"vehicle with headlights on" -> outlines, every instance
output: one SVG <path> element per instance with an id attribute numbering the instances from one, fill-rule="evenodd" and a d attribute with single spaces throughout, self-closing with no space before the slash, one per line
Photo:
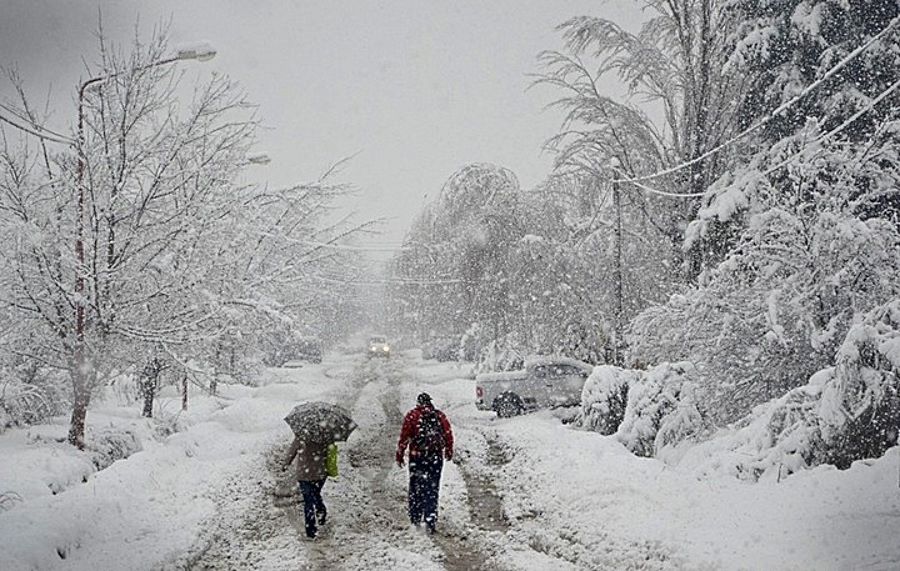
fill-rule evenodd
<path id="1" fill-rule="evenodd" d="M 367 355 L 370 357 L 376 357 L 389 358 L 390 356 L 391 348 L 387 340 L 384 336 L 377 335 L 369 337 L 367 348 Z"/>

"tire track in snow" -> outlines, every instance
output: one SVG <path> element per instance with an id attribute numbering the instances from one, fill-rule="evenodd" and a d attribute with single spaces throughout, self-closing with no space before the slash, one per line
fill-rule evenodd
<path id="1" fill-rule="evenodd" d="M 305 538 L 301 503 L 290 474 L 279 470 L 288 442 L 276 442 L 216 494 L 217 509 L 198 543 L 199 547 L 175 568 L 203 570 L 280 569 L 307 570 L 446 569 L 451 571 L 512 568 L 496 559 L 510 545 L 500 539 L 507 523 L 490 473 L 448 463 L 443 488 L 464 486 L 465 499 L 446 497 L 442 504 L 462 502 L 464 512 L 443 509 L 438 533 L 432 537 L 410 526 L 406 512 L 408 475 L 393 465 L 395 443 L 402 420 L 401 390 L 414 384 L 401 357 L 392 357 L 390 361 L 365 361 L 354 367 L 336 401 L 351 409 L 359 427 L 348 443 L 341 445 L 341 477 L 327 482 L 322 492 L 329 511 L 328 523 L 320 529 L 320 537 L 312 542 Z"/>
<path id="2" fill-rule="evenodd" d="M 299 498 L 285 512 L 299 542 L 310 544 L 308 560 L 304 569 L 339 569 L 354 570 L 415 568 L 424 570 L 441 568 L 435 561 L 440 554 L 426 539 L 407 528 L 403 509 L 405 496 L 397 472 L 390 469 L 393 456 L 392 432 L 394 419 L 387 414 L 391 407 L 383 405 L 382 401 L 390 398 L 389 382 L 392 365 L 383 362 L 363 361 L 353 370 L 348 384 L 349 390 L 341 403 L 351 410 L 359 427 L 347 444 L 341 445 L 340 459 L 341 475 L 337 480 L 329 480 L 322 493 L 329 511 L 329 523 L 322 528 L 322 535 L 314 542 L 306 542 Z"/>

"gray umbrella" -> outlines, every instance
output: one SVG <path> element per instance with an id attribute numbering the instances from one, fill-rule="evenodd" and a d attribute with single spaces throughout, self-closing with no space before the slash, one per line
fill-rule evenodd
<path id="1" fill-rule="evenodd" d="M 306 440 L 314 442 L 326 442 L 345 441 L 357 426 L 346 409 L 337 405 L 317 401 L 303 403 L 294 407 L 284 419 L 296 435 Z"/>

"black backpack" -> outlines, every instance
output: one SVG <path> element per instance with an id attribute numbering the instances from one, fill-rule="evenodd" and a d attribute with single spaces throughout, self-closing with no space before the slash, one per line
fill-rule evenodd
<path id="1" fill-rule="evenodd" d="M 413 438 L 413 442 L 420 455 L 427 456 L 441 455 L 443 452 L 445 441 L 443 428 L 437 411 L 431 408 L 428 408 L 423 410 L 420 416 L 416 432 Z"/>

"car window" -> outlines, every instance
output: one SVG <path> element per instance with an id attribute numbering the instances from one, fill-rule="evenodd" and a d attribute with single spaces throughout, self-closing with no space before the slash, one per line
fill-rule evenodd
<path id="1" fill-rule="evenodd" d="M 580 376 L 584 376 L 582 372 L 579 368 L 571 365 L 557 364 L 549 367 L 551 370 L 551 375 L 554 377 Z"/>

